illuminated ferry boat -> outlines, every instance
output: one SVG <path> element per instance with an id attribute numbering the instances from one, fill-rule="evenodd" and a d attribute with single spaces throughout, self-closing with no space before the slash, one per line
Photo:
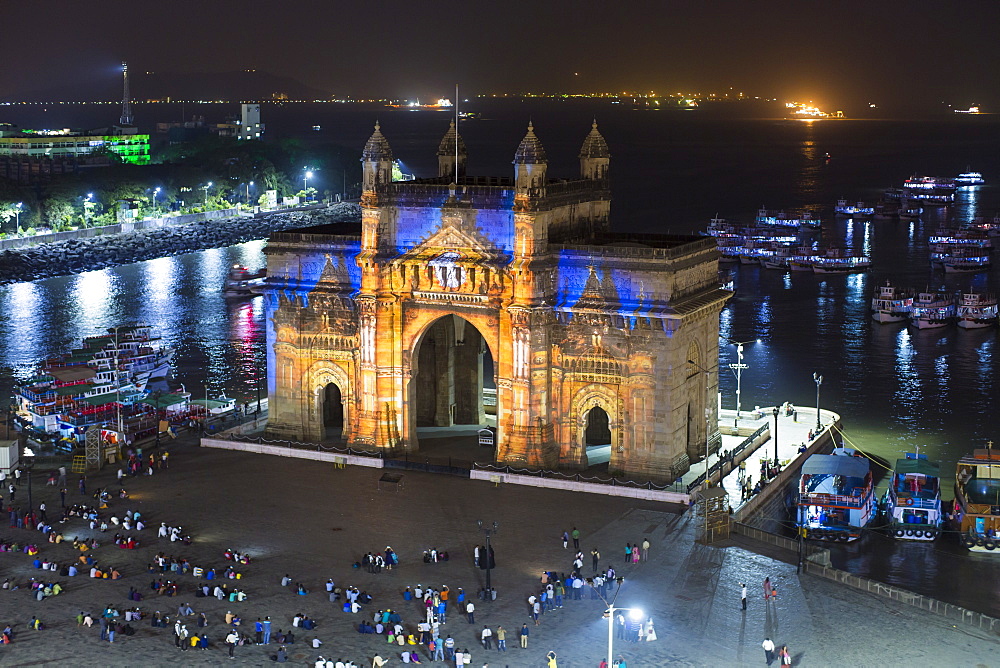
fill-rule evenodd
<path id="1" fill-rule="evenodd" d="M 821 229 L 821 221 L 818 216 L 809 212 L 795 213 L 787 213 L 783 211 L 775 211 L 762 208 L 758 210 L 755 220 L 756 225 L 767 226 L 786 227 L 802 229 Z"/>
<path id="2" fill-rule="evenodd" d="M 845 199 L 839 199 L 835 208 L 835 214 L 839 216 L 852 217 L 871 217 L 875 212 L 875 207 L 867 205 L 865 202 L 859 201 L 854 203 L 850 203 Z"/>
<path id="3" fill-rule="evenodd" d="M 871 523 L 876 513 L 876 500 L 872 474 L 869 460 L 850 449 L 837 448 L 832 455 L 816 454 L 810 456 L 802 465 L 797 506 L 796 525 L 805 529 L 805 536 L 810 539 L 821 540 L 852 541 L 860 537 L 862 529 Z"/>
<path id="4" fill-rule="evenodd" d="M 854 273 L 868 270 L 871 266 L 871 259 L 866 256 L 845 256 L 842 249 L 836 248 L 831 248 L 826 250 L 825 254 L 813 256 L 810 261 L 810 267 L 813 272 L 818 274 L 839 273 Z"/>
<path id="5" fill-rule="evenodd" d="M 878 294 L 872 298 L 871 308 L 872 318 L 879 323 L 895 323 L 907 320 L 912 310 L 913 298 L 911 292 L 902 290 L 892 285 L 887 281 L 885 286 L 880 286 Z"/>
<path id="6" fill-rule="evenodd" d="M 959 174 L 954 180 L 961 186 L 965 186 L 982 185 L 986 183 L 981 173 L 969 171 Z"/>
<path id="7" fill-rule="evenodd" d="M 957 188 L 956 179 L 951 178 L 924 176 L 917 176 L 915 175 L 904 181 L 903 188 L 918 191 L 936 191 L 953 192 Z"/>
<path id="8" fill-rule="evenodd" d="M 254 282 L 266 276 L 266 269 L 261 269 L 255 272 L 252 272 L 241 264 L 235 264 L 229 270 L 223 285 L 222 292 L 223 297 L 232 298 L 251 296 L 255 294 L 254 290 L 255 284 Z"/>
<path id="9" fill-rule="evenodd" d="M 986 449 L 975 449 L 972 455 L 963 456 L 957 463 L 954 508 L 954 520 L 961 535 L 960 540 L 963 545 L 972 551 L 995 551 L 1000 544 L 1000 452 L 993 453 L 991 441 Z"/>
<path id="10" fill-rule="evenodd" d="M 991 259 L 989 255 L 974 255 L 956 254 L 942 259 L 941 263 L 945 273 L 975 273 L 987 271 L 991 266 Z"/>
<path id="11" fill-rule="evenodd" d="M 998 301 L 995 295 L 983 293 L 963 293 L 959 298 L 956 309 L 957 325 L 965 329 L 973 329 L 990 327 L 998 323 Z"/>
<path id="12" fill-rule="evenodd" d="M 884 508 L 890 534 L 899 539 L 906 540 L 929 541 L 935 539 L 940 532 L 942 523 L 940 478 L 939 465 L 927 460 L 927 456 L 908 452 L 905 458 L 896 461 L 884 499 Z"/>
<path id="13" fill-rule="evenodd" d="M 927 329 L 944 327 L 951 323 L 955 315 L 955 300 L 953 296 L 943 291 L 933 293 L 929 292 L 920 293 L 914 298 L 910 315 L 910 325 L 919 329 Z"/>

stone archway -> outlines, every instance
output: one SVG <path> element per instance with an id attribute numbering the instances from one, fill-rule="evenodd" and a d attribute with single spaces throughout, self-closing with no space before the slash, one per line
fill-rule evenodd
<path id="1" fill-rule="evenodd" d="M 327 361 L 314 364 L 304 380 L 311 391 L 303 394 L 310 400 L 308 405 L 310 432 L 306 434 L 308 441 L 323 442 L 330 440 L 349 440 L 355 429 L 352 399 L 352 388 L 347 371 L 332 361 Z"/>
<path id="2" fill-rule="evenodd" d="M 456 431 L 456 441 L 478 443 L 476 433 L 479 429 L 496 425 L 495 410 L 497 365 L 489 344 L 477 327 L 460 315 L 450 314 L 430 320 L 413 340 L 413 346 L 408 357 L 408 377 L 405 401 L 408 418 L 408 440 L 411 449 L 419 449 L 418 429 L 434 432 L 434 448 L 438 449 L 440 437 L 447 438 L 448 429 Z M 465 451 L 465 456 L 487 455 L 487 450 L 476 447 L 475 451 Z M 489 451 L 490 458 L 495 459 L 495 447 Z M 487 397 L 492 397 L 491 405 L 487 410 Z"/>
<path id="3" fill-rule="evenodd" d="M 571 405 L 571 414 L 574 427 L 573 440 L 575 452 L 568 453 L 568 457 L 564 456 L 565 462 L 577 462 L 581 468 L 586 468 L 591 464 L 588 450 L 589 440 L 604 436 L 605 443 L 592 445 L 604 446 L 596 453 L 595 463 L 609 462 L 609 466 L 613 466 L 621 457 L 621 419 L 619 415 L 617 391 L 605 385 L 592 384 L 580 389 L 576 394 Z"/>

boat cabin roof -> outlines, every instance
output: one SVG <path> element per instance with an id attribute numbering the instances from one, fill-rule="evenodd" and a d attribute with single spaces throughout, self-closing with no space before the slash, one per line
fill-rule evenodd
<path id="1" fill-rule="evenodd" d="M 918 474 L 933 477 L 940 477 L 939 464 L 930 462 L 925 459 L 906 459 L 897 459 L 894 470 L 895 474 L 899 475 Z"/>
<path id="2" fill-rule="evenodd" d="M 865 478 L 869 472 L 870 468 L 868 460 L 862 457 L 834 455 L 813 454 L 809 457 L 802 466 L 801 473 L 811 475 L 838 475 L 857 478 Z"/>

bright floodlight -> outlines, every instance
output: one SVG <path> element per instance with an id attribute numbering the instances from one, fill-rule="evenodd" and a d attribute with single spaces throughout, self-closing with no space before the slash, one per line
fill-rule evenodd
<path id="1" fill-rule="evenodd" d="M 213 184 L 214 183 L 210 181 L 209 183 L 208 181 L 207 187 L 211 187 Z"/>
<path id="2" fill-rule="evenodd" d="M 309 171 L 307 171 L 305 176 L 306 176 L 307 179 L 313 177 L 313 172 Z"/>
<path id="3" fill-rule="evenodd" d="M 250 181 L 249 184 L 251 186 L 255 185 L 254 184 L 254 181 Z"/>
<path id="4" fill-rule="evenodd" d="M 629 618 L 635 621 L 643 619 L 644 615 L 643 610 L 636 608 L 629 608 Z"/>

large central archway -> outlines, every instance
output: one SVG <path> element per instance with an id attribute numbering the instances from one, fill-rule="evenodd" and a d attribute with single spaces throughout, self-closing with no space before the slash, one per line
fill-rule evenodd
<path id="1" fill-rule="evenodd" d="M 412 352 L 408 398 L 411 423 L 410 437 L 414 449 L 419 449 L 424 456 L 457 458 L 463 460 L 495 460 L 495 445 L 489 449 L 479 445 L 479 430 L 496 426 L 496 368 L 488 344 L 475 326 L 458 315 L 446 315 L 429 324 L 418 339 Z"/>

